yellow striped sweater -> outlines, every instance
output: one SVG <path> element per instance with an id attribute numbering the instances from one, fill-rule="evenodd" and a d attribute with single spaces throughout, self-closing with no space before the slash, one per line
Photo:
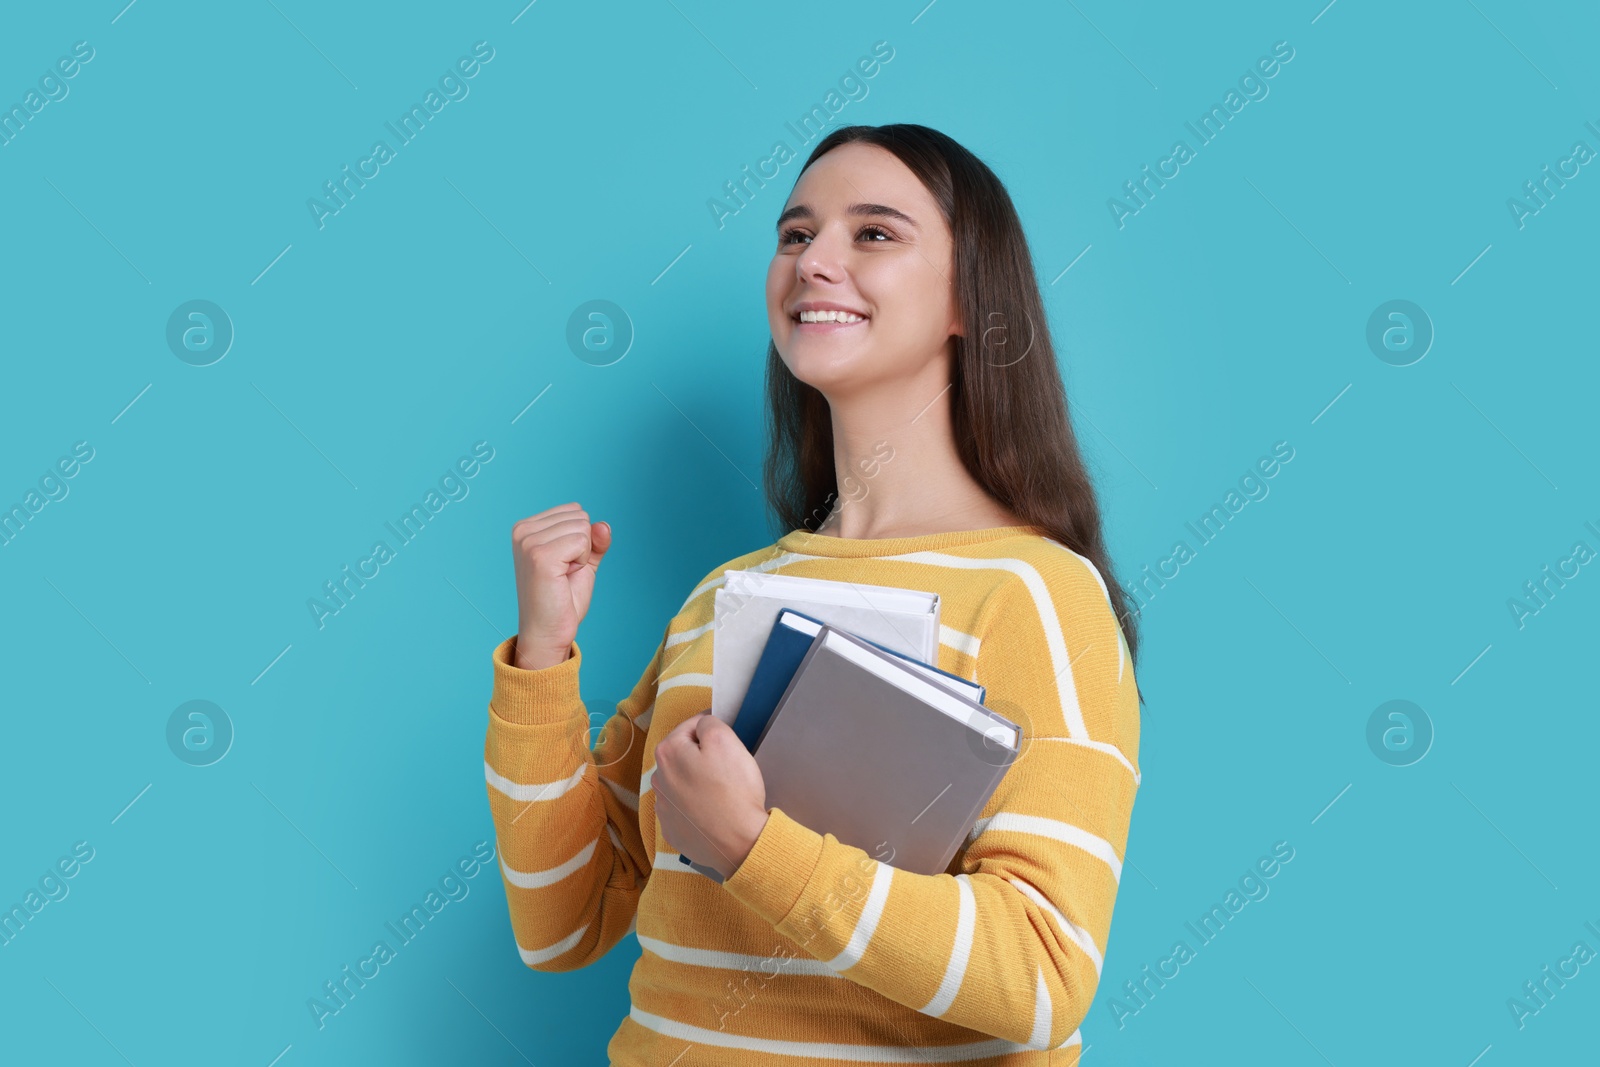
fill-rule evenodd
<path id="1" fill-rule="evenodd" d="M 595 962 L 632 931 L 643 950 L 629 977 L 631 1008 L 606 1047 L 613 1067 L 861 1063 L 1076 1064 L 1083 1044 L 1079 1032 L 1100 978 L 1137 784 L 1140 717 L 1135 678 L 1102 578 L 1090 562 L 1033 525 L 883 539 L 845 539 L 796 530 L 711 572 L 691 590 L 633 690 L 604 721 L 591 750 L 589 719 L 579 694 L 580 648 L 563 663 L 531 672 L 513 667 L 515 636 L 495 647 L 485 755 L 487 787 L 516 947 L 527 967 L 546 972 L 570 971 Z M 935 591 L 941 598 L 938 666 L 987 686 L 985 704 L 1023 726 L 1024 745 L 945 873 L 910 874 L 770 808 L 766 825 L 742 865 L 721 885 L 686 866 L 658 830 L 650 782 L 655 744 L 686 718 L 710 706 L 714 592 L 733 568 Z"/>

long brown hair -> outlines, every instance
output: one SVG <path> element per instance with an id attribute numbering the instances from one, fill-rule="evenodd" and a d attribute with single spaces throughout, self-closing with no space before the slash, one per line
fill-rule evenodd
<path id="1" fill-rule="evenodd" d="M 817 144 L 800 173 L 828 151 L 845 143 L 862 142 L 889 150 L 913 172 L 935 198 L 954 239 L 954 287 L 964 333 L 955 337 L 950 402 L 955 445 L 965 468 L 989 495 L 1028 524 L 1044 528 L 1050 537 L 1090 560 L 1102 577 L 1133 662 L 1138 644 L 1136 613 L 1128 611 L 1127 595 L 1113 576 L 1102 532 L 1097 496 L 1075 438 L 1032 259 L 1019 217 L 1004 185 L 987 165 L 949 136 L 916 123 L 875 126 L 855 125 L 838 128 Z M 829 514 L 838 492 L 830 409 L 824 394 L 793 376 L 770 341 L 767 354 L 768 446 L 763 470 L 768 507 L 786 531 L 802 528 L 813 516 Z"/>

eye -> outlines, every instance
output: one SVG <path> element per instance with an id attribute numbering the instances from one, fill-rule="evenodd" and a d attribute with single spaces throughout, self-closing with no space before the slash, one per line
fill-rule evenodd
<path id="1" fill-rule="evenodd" d="M 808 236 L 803 231 L 797 228 L 790 228 L 781 232 L 779 236 L 780 247 L 786 246 L 793 242 L 797 237 Z M 893 235 L 881 227 L 873 224 L 867 224 L 858 232 L 857 237 L 871 233 L 878 235 L 885 240 L 893 240 Z M 881 241 L 874 239 L 871 243 L 881 243 Z"/>

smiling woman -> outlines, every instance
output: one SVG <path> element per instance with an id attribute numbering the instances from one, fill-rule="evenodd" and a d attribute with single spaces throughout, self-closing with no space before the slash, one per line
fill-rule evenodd
<path id="1" fill-rule="evenodd" d="M 832 397 L 842 394 L 860 395 L 890 381 L 930 399 L 951 382 L 948 358 L 927 358 L 963 331 L 949 274 L 954 245 L 948 228 L 936 225 L 940 212 L 932 194 L 891 152 L 866 142 L 845 143 L 809 166 L 805 176 L 815 202 L 794 198 L 777 220 L 777 250 L 768 269 L 767 300 L 773 344 L 793 379 Z M 864 201 L 858 191 L 864 176 L 888 203 Z"/>
<path id="2" fill-rule="evenodd" d="M 843 1063 L 1075 1064 L 1105 954 L 1140 773 L 1135 623 L 1109 567 L 1095 494 L 1075 442 L 1030 254 L 1011 200 L 993 171 L 951 138 L 921 125 L 840 128 L 817 144 L 778 217 L 765 291 L 769 323 L 767 499 L 784 533 L 771 545 L 719 564 L 689 591 L 632 692 L 615 707 L 591 750 L 577 634 L 614 532 L 574 502 L 546 509 L 512 526 L 520 630 L 495 648 L 483 765 L 517 952 L 528 968 L 555 973 L 590 965 L 635 930 L 642 950 L 628 985 L 632 1007 L 606 1046 L 613 1067 L 679 1062 L 718 1065 Z M 1024 728 L 1023 754 L 1011 764 L 945 872 L 916 874 L 768 804 L 761 769 L 727 723 L 708 713 L 715 647 L 714 594 L 737 569 L 936 592 L 941 608 L 936 667 L 987 686 L 985 704 Z M 1006 324 L 1027 324 L 1031 343 L 1019 357 L 995 358 Z M 717 871 L 721 884 L 679 862 L 685 854 Z M 869 471 L 872 491 L 839 497 Z"/>

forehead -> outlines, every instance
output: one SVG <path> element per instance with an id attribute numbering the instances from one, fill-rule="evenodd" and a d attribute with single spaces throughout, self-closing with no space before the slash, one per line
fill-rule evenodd
<path id="1" fill-rule="evenodd" d="M 801 175 L 785 206 L 805 205 L 818 212 L 840 211 L 846 204 L 863 201 L 888 205 L 906 212 L 926 226 L 935 225 L 939 212 L 933 197 L 909 168 L 891 152 L 878 146 L 856 142 L 839 146 L 819 158 Z"/>

